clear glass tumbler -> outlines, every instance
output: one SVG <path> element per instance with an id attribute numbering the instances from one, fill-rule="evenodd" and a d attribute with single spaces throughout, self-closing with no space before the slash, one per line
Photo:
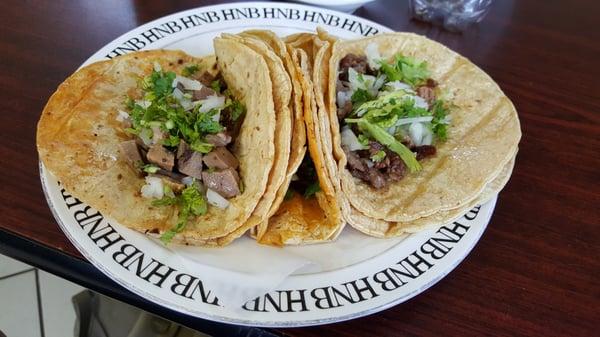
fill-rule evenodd
<path id="1" fill-rule="evenodd" d="M 412 16 L 417 19 L 439 25 L 441 25 L 446 29 L 452 31 L 462 31 L 472 24 L 481 21 L 488 11 L 493 0 L 409 0 L 409 6 Z"/>

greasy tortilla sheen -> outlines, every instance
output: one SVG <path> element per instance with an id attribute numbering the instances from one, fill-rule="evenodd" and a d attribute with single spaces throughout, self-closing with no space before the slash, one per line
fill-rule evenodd
<path id="1" fill-rule="evenodd" d="M 349 219 L 349 224 L 356 229 L 368 235 L 385 238 L 402 236 L 406 234 L 415 233 L 424 230 L 441 226 L 461 217 L 474 207 L 488 201 L 495 195 L 499 193 L 508 181 L 514 167 L 515 159 L 515 154 L 512 159 L 505 165 L 500 174 L 487 184 L 481 194 L 476 197 L 464 205 L 455 209 L 438 212 L 432 215 L 405 222 L 388 222 L 383 220 L 367 217 L 353 208 L 348 211 Z"/>
<path id="2" fill-rule="evenodd" d="M 440 44 L 418 35 L 407 33 L 389 33 L 353 41 L 339 41 L 334 43 L 333 52 L 329 64 L 330 70 L 328 100 L 331 135 L 323 134 L 331 137 L 335 159 L 336 170 L 346 200 L 341 202 L 344 213 L 348 214 L 348 203 L 366 217 L 395 222 L 405 222 L 432 215 L 438 212 L 462 207 L 482 192 L 486 184 L 496 177 L 515 152 L 521 134 L 519 122 L 515 108 L 493 80 L 486 74 L 466 59 Z M 450 113 L 452 120 L 448 132 L 448 140 L 437 145 L 437 155 L 422 161 L 422 171 L 410 175 L 384 189 L 377 190 L 351 175 L 346 168 L 346 157 L 341 148 L 339 125 L 337 120 L 335 91 L 337 72 L 340 60 L 349 53 L 364 55 L 364 49 L 371 42 L 376 43 L 383 58 L 388 59 L 397 53 L 427 61 L 433 79 L 439 82 L 440 89 L 455 106 Z"/>
<path id="3" fill-rule="evenodd" d="M 315 194 L 315 198 L 306 199 L 296 193 L 290 200 L 284 200 L 275 214 L 268 220 L 268 227 L 264 235 L 258 238 L 260 243 L 275 245 L 294 244 L 308 244 L 333 240 L 343 228 L 344 223 L 341 217 L 341 211 L 338 205 L 332 183 L 323 162 L 323 155 L 319 138 L 316 98 L 313 91 L 312 77 L 314 73 L 309 60 L 315 57 L 309 57 L 306 50 L 288 45 L 293 60 L 296 65 L 296 71 L 303 90 L 303 104 L 309 152 L 315 166 L 321 190 Z M 302 46 L 310 52 L 318 54 L 321 48 L 328 48 L 327 44 L 314 49 L 311 44 L 306 43 Z"/>
<path id="4" fill-rule="evenodd" d="M 194 63 L 199 64 L 202 70 L 216 70 L 215 57 L 195 58 L 180 51 L 155 50 L 128 54 L 109 61 L 98 62 L 82 68 L 66 80 L 49 100 L 38 123 L 37 142 L 40 157 L 45 166 L 69 192 L 105 215 L 130 228 L 157 236 L 169 229 L 176 223 L 177 207 L 153 207 L 150 200 L 142 198 L 139 191 L 145 182 L 127 163 L 120 153 L 118 143 L 131 137 L 123 132 L 122 123 L 115 120 L 119 110 L 125 110 L 125 94 L 142 96 L 137 86 L 138 80 L 152 71 L 153 62 L 158 62 L 163 69 L 180 73 L 185 66 Z M 242 194 L 230 200 L 230 205 L 225 211 L 211 206 L 206 215 L 192 219 L 184 231 L 176 236 L 174 241 L 195 244 L 203 244 L 208 240 L 226 235 L 241 227 L 254 209 L 265 189 L 274 151 L 273 142 L 275 121 L 271 85 L 266 65 L 260 56 L 246 48 L 230 48 L 215 42 L 216 51 L 224 78 L 234 94 L 247 107 L 247 115 L 232 150 L 240 162 L 240 175 L 245 188 Z"/>
<path id="5" fill-rule="evenodd" d="M 274 160 L 266 190 L 255 209 L 250 219 L 254 223 L 246 224 L 252 228 L 265 223 L 267 219 L 280 190 L 288 186 L 283 186 L 286 180 L 287 169 L 290 161 L 290 157 L 292 137 L 292 113 L 290 108 L 292 92 L 292 83 L 282 61 L 265 42 L 251 35 L 239 35 L 223 34 L 222 37 L 226 39 L 231 39 L 245 45 L 263 57 L 268 66 L 271 80 L 273 84 L 273 95 L 275 110 L 275 118 L 276 122 L 275 133 L 275 149 Z"/>

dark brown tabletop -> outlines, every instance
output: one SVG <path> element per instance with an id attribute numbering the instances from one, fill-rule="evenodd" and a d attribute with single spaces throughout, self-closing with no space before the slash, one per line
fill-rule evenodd
<path id="1" fill-rule="evenodd" d="M 534 335 L 597 336 L 600 317 L 600 31 L 598 25 L 600 2 L 580 0 L 562 1 L 496 0 L 488 16 L 478 25 L 461 34 L 449 33 L 425 23 L 410 21 L 405 1 L 374 1 L 356 11 L 356 15 L 370 19 L 399 31 L 413 31 L 441 42 L 469 58 L 494 78 L 517 107 L 522 125 L 523 136 L 512 178 L 499 197 L 495 212 L 487 230 L 471 254 L 450 274 L 432 288 L 407 302 L 373 315 L 347 322 L 307 328 L 268 330 L 272 333 L 294 336 L 503 335 Z M 44 104 L 59 84 L 95 51 L 118 36 L 146 22 L 174 12 L 217 2 L 184 0 L 172 1 L 108 0 L 62 1 L 4 0 L 0 12 L 0 168 L 0 251 L 175 320 L 201 329 L 207 322 L 179 316 L 170 310 L 163 311 L 127 292 L 101 275 L 82 258 L 58 227 L 46 203 L 40 183 L 35 138 L 36 124 Z"/>

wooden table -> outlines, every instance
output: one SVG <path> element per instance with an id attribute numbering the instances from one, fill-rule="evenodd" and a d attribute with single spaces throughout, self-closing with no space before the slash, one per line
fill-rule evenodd
<path id="1" fill-rule="evenodd" d="M 597 26 L 600 2 L 579 0 L 568 1 L 496 0 L 489 15 L 479 25 L 462 34 L 448 33 L 427 24 L 409 21 L 405 1 L 375 1 L 355 13 L 400 31 L 411 31 L 426 35 L 445 44 L 466 56 L 492 76 L 513 101 L 519 112 L 524 134 L 511 181 L 500 195 L 494 216 L 480 243 L 459 267 L 430 290 L 405 303 L 371 316 L 347 322 L 317 327 L 253 332 L 303 336 L 342 335 L 346 336 L 451 335 L 598 335 L 597 325 L 600 321 L 600 32 Z M 2 140 L 0 147 L 0 251 L 115 297 L 185 324 L 217 334 L 247 335 L 249 330 L 223 326 L 191 318 L 151 304 L 121 288 L 101 274 L 81 257 L 56 224 L 45 201 L 40 184 L 35 139 L 36 122 L 45 103 L 56 87 L 90 55 L 111 40 L 143 23 L 180 10 L 213 3 L 209 1 L 41 1 L 5 0 L 0 11 L 0 125 Z"/>

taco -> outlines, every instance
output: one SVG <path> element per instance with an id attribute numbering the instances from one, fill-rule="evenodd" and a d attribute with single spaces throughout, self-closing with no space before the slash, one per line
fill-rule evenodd
<path id="1" fill-rule="evenodd" d="M 68 191 L 99 211 L 126 226 L 147 234 L 160 237 L 163 241 L 203 245 L 224 245 L 251 227 L 253 214 L 267 188 L 274 162 L 276 114 L 269 68 L 263 57 L 243 44 L 227 39 L 217 38 L 214 42 L 216 57 L 195 58 L 180 51 L 159 50 L 133 53 L 86 66 L 67 79 L 49 100 L 38 123 L 37 140 L 39 154 L 44 165 Z"/>
<path id="2" fill-rule="evenodd" d="M 279 198 L 275 200 L 269 219 L 255 228 L 254 235 L 260 243 L 275 245 L 292 245 L 318 243 L 335 239 L 343 229 L 344 225 L 332 180 L 325 167 L 317 113 L 317 97 L 314 93 L 313 84 L 317 73 L 311 61 L 328 50 L 328 45 L 312 34 L 300 34 L 286 38 L 284 43 L 271 33 L 263 31 L 250 31 L 240 35 L 256 38 L 265 41 L 270 47 L 284 62 L 286 69 L 292 78 L 294 98 L 292 104 L 294 115 L 290 162 L 287 169 L 287 177 L 278 192 Z"/>
<path id="3" fill-rule="evenodd" d="M 356 228 L 368 234 L 379 236 L 394 236 L 439 224 L 459 215 L 477 201 L 491 182 L 496 192 L 507 182 L 500 177 L 503 168 L 511 166 L 521 134 L 518 118 L 514 106 L 495 83 L 482 71 L 466 59 L 438 43 L 417 35 L 408 33 L 390 33 L 358 40 L 333 42 L 330 59 L 320 65 L 327 68 L 328 82 L 326 89 L 318 94 L 326 97 L 328 128 L 323 128 L 322 137 L 331 140 L 331 150 L 328 162 L 330 175 L 335 175 L 340 187 L 340 204 L 346 221 Z M 504 183 L 493 182 L 497 178 Z"/>

